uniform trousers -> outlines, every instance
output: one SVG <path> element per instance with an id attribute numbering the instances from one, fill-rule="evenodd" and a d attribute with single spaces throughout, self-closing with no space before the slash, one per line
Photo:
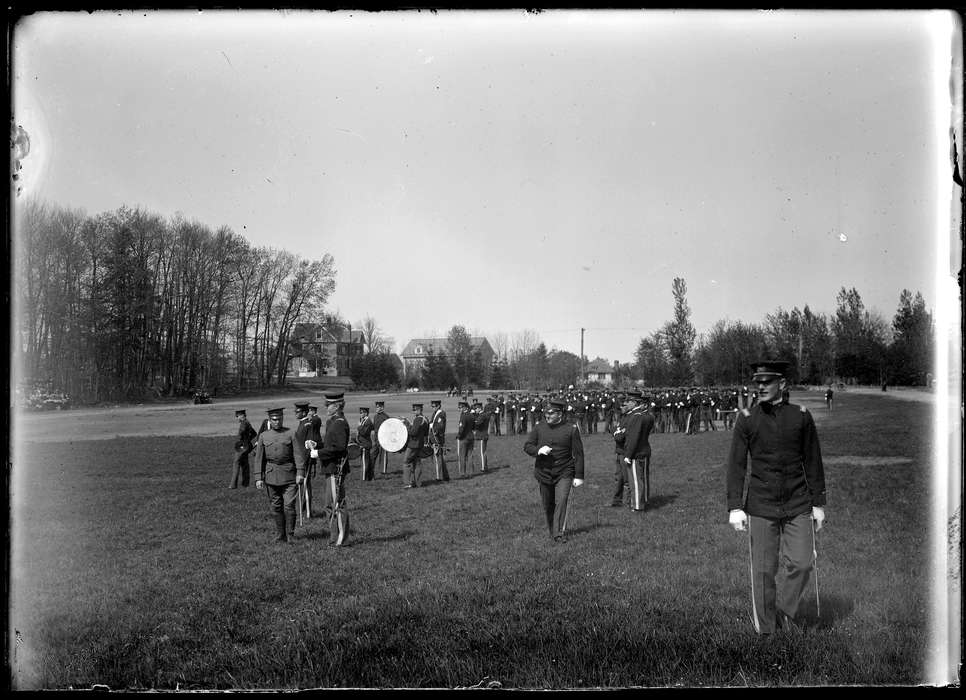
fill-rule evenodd
<path id="1" fill-rule="evenodd" d="M 421 448 L 407 448 L 406 451 L 403 472 L 403 482 L 404 486 L 419 486 L 421 474 L 421 459 L 419 455 Z"/>
<path id="2" fill-rule="evenodd" d="M 248 487 L 250 480 L 250 463 L 249 459 L 250 451 L 239 451 L 235 453 L 233 460 L 232 475 L 229 488 L 236 488 L 240 480 L 241 487 Z"/>
<path id="3" fill-rule="evenodd" d="M 280 485 L 266 484 L 269 496 L 270 510 L 274 516 L 276 527 L 276 541 L 282 541 L 293 538 L 297 511 L 298 487 L 296 483 Z"/>
<path id="4" fill-rule="evenodd" d="M 345 493 L 344 478 L 333 474 L 323 475 L 325 497 L 324 502 L 329 521 L 329 545 L 340 546 L 345 544 L 348 534 L 349 517 L 345 502 Z"/>
<path id="5" fill-rule="evenodd" d="M 363 481 L 369 481 L 374 480 L 374 459 L 373 454 L 375 447 L 360 447 L 360 462 Z"/>
<path id="6" fill-rule="evenodd" d="M 374 471 L 379 471 L 383 474 L 388 474 L 388 452 L 377 443 L 374 442 L 372 449 L 372 458 Z"/>
<path id="7" fill-rule="evenodd" d="M 650 493 L 650 456 L 641 456 L 632 460 L 629 465 L 625 463 L 629 495 L 629 505 L 631 510 L 638 511 L 644 510 L 645 505 L 649 499 Z"/>
<path id="8" fill-rule="evenodd" d="M 488 438 L 485 436 L 481 438 L 477 438 L 476 441 L 478 448 L 478 452 L 480 456 L 481 470 L 484 473 L 487 469 L 488 464 L 487 459 L 487 448 Z"/>
<path id="9" fill-rule="evenodd" d="M 758 633 L 766 635 L 775 631 L 777 615 L 783 614 L 793 619 L 798 615 L 813 568 L 814 535 L 810 511 L 790 518 L 770 518 L 749 515 L 749 535 L 751 563 L 753 612 Z"/>
<path id="10" fill-rule="evenodd" d="M 551 536 L 555 538 L 561 537 L 565 534 L 567 523 L 568 506 L 573 482 L 573 476 L 560 477 L 557 481 L 548 484 L 538 480 L 543 508 L 547 525 Z"/>
<path id="11" fill-rule="evenodd" d="M 466 475 L 469 469 L 474 445 L 474 438 L 457 439 L 458 468 L 460 475 Z"/>
<path id="12" fill-rule="evenodd" d="M 435 469 L 435 477 L 437 481 L 449 481 L 450 479 L 445 457 L 445 445 L 441 443 L 433 446 L 433 457 Z"/>
<path id="13" fill-rule="evenodd" d="M 616 461 L 614 477 L 616 484 L 615 490 L 612 499 L 611 505 L 615 506 L 624 505 L 626 496 L 625 490 L 628 485 L 628 471 L 623 461 L 624 457 L 622 454 L 616 454 Z"/>

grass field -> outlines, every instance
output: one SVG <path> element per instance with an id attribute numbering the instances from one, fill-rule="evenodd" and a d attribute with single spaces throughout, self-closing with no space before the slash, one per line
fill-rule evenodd
<path id="1" fill-rule="evenodd" d="M 613 488 L 613 439 L 605 433 L 586 436 L 587 483 L 575 491 L 567 544 L 553 545 L 543 523 L 531 460 L 522 452 L 523 436 L 490 438 L 490 473 L 455 476 L 455 412 L 450 410 L 451 482 L 403 491 L 400 454 L 391 458 L 391 474 L 363 484 L 357 470 L 347 480 L 352 546 L 327 548 L 326 523 L 314 518 L 299 528 L 297 545 L 275 545 L 265 491 L 228 488 L 232 423 L 223 438 L 176 436 L 58 442 L 53 428 L 47 441 L 24 444 L 15 482 L 10 626 L 23 636 L 11 665 L 14 688 L 227 689 L 496 687 L 536 689 L 692 686 L 903 685 L 922 682 L 928 637 L 928 548 L 931 409 L 925 404 L 840 392 L 829 416 L 818 392 L 792 397 L 814 411 L 827 464 L 828 521 L 819 538 L 821 617 L 811 607 L 807 631 L 757 638 L 751 624 L 746 536 L 727 527 L 723 464 L 730 432 L 653 435 L 652 500 L 643 515 L 608 506 Z M 422 478 L 433 477 L 427 461 Z"/>

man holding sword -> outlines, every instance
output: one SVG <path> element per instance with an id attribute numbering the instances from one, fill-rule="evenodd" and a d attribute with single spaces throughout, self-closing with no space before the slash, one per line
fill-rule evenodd
<path id="1" fill-rule="evenodd" d="M 558 543 L 565 541 L 567 510 L 572 487 L 578 487 L 584 483 L 584 452 L 578 426 L 562 421 L 567 402 L 560 400 L 551 400 L 543 418 L 531 429 L 523 448 L 526 453 L 535 458 L 534 475 L 539 485 L 543 509 L 551 537 Z"/>
<path id="2" fill-rule="evenodd" d="M 771 634 L 777 629 L 798 629 L 797 617 L 811 576 L 814 580 L 818 604 L 815 533 L 822 528 L 825 518 L 826 491 L 822 458 L 814 420 L 806 408 L 787 403 L 782 398 L 789 362 L 764 360 L 752 365 L 753 383 L 757 388 L 757 404 L 740 411 L 734 426 L 732 444 L 727 463 L 727 501 L 730 525 L 738 532 L 748 528 L 754 626 L 758 634 Z M 745 494 L 746 473 L 749 478 Z"/>

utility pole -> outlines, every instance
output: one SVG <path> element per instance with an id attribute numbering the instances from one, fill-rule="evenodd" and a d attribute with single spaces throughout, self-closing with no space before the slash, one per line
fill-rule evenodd
<path id="1" fill-rule="evenodd" d="M 584 351 L 584 338 L 585 328 L 581 328 L 580 363 L 580 376 L 578 380 L 577 386 L 582 386 L 585 378 Z"/>

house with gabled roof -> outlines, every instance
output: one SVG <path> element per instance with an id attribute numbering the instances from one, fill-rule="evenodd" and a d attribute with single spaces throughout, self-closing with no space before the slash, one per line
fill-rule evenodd
<path id="1" fill-rule="evenodd" d="M 605 385 L 609 385 L 614 382 L 615 368 L 608 361 L 598 357 L 586 365 L 584 369 L 584 381 L 590 383 L 596 382 Z"/>
<path id="2" fill-rule="evenodd" d="M 297 377 L 346 377 L 350 375 L 353 362 L 364 354 L 364 335 L 362 330 L 353 330 L 350 324 L 344 326 L 338 325 L 328 327 L 317 323 L 300 323 L 295 326 L 290 342 L 289 375 Z"/>
<path id="3" fill-rule="evenodd" d="M 427 355 L 432 354 L 438 357 L 446 357 L 451 360 L 453 359 L 449 352 L 449 341 L 447 337 L 441 338 L 413 338 L 407 343 L 399 354 L 403 364 L 403 376 L 408 377 L 416 375 L 424 366 Z M 495 352 L 486 338 L 481 336 L 469 336 L 471 353 L 480 352 L 484 372 L 488 374 L 491 365 L 495 356 Z"/>

